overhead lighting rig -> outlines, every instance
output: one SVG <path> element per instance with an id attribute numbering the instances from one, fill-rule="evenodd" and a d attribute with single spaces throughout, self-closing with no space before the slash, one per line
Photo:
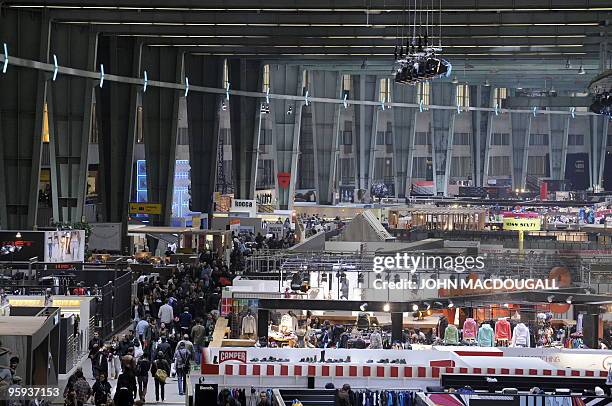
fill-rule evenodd
<path id="1" fill-rule="evenodd" d="M 401 35 L 398 35 L 394 53 L 394 60 L 395 82 L 412 85 L 442 77 L 450 77 L 452 70 L 452 65 L 440 56 L 442 52 L 441 31 L 441 16 L 442 10 L 441 1 L 438 10 L 434 10 L 433 0 L 430 8 L 427 0 L 414 0 L 414 9 L 412 9 L 412 0 L 410 1 L 409 11 L 404 8 L 404 22 Z M 436 46 L 430 39 L 436 28 L 438 28 L 438 43 Z M 437 11 L 438 17 L 437 27 L 434 26 L 434 16 Z M 404 29 L 407 24 L 407 35 L 404 37 Z"/>
<path id="2" fill-rule="evenodd" d="M 590 111 L 596 114 L 605 115 L 612 118 L 612 91 L 604 91 L 594 95 L 593 102 L 590 107 Z"/>

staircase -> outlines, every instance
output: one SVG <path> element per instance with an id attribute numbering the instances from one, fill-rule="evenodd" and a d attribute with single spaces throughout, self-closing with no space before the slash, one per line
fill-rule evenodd
<path id="1" fill-rule="evenodd" d="M 280 393 L 284 402 L 285 406 L 291 406 L 293 401 L 296 399 L 300 401 L 303 406 L 334 406 L 335 390 L 303 389 L 281 389 Z"/>

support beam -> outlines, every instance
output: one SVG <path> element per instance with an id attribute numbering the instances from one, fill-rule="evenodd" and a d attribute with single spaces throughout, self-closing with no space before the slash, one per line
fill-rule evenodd
<path id="1" fill-rule="evenodd" d="M 286 100 L 272 99 L 270 103 L 270 112 L 272 119 L 272 138 L 275 145 L 276 156 L 275 163 L 275 175 L 282 172 L 290 174 L 290 182 L 287 187 L 280 185 L 277 175 L 275 181 L 276 193 L 279 209 L 287 210 L 292 208 L 296 186 L 302 111 L 303 102 Z M 272 64 L 270 68 L 270 92 L 278 94 L 298 95 L 302 94 L 303 86 L 303 69 L 298 65 L 288 65 Z M 292 114 L 286 114 L 291 108 Z"/>
<path id="2" fill-rule="evenodd" d="M 487 111 L 472 111 L 472 167 L 474 186 L 484 186 L 486 181 L 484 176 L 489 156 L 488 153 L 490 146 L 490 136 L 492 129 L 492 122 L 495 114 Z M 475 101 L 476 107 L 492 107 L 493 93 L 493 88 L 489 86 L 470 86 L 470 99 Z"/>
<path id="3" fill-rule="evenodd" d="M 55 81 L 49 82 L 49 95 L 47 100 L 49 117 L 50 151 L 53 217 L 56 222 L 82 222 L 87 191 L 88 159 L 88 145 L 92 127 L 93 112 L 94 80 L 59 74 Z M 96 70 L 97 35 L 91 28 L 52 23 L 49 60 L 53 62 L 53 55 L 57 56 L 58 63 L 78 69 Z"/>
<path id="4" fill-rule="evenodd" d="M 513 189 L 523 189 L 526 185 L 528 154 L 532 115 L 527 113 L 511 113 L 511 136 L 513 168 L 512 172 L 513 178 Z"/>
<path id="5" fill-rule="evenodd" d="M 447 110 L 432 110 L 431 132 L 432 140 L 432 151 L 434 178 L 434 183 L 436 194 L 446 196 L 448 191 L 448 183 L 450 174 L 454 128 L 455 111 Z M 455 99 L 456 85 L 449 83 L 437 82 L 433 81 L 432 86 L 432 104 L 437 104 L 442 103 L 448 106 L 455 104 Z"/>
<path id="6" fill-rule="evenodd" d="M 179 102 L 180 91 L 173 89 L 150 87 L 142 94 L 145 151 L 147 182 L 147 201 L 162 204 L 162 213 L 157 219 L 156 224 L 169 226 L 171 221 L 176 157 L 176 147 L 178 128 Z M 142 69 L 147 71 L 148 79 L 181 83 L 183 68 L 183 55 L 177 48 L 164 48 L 144 47 L 142 57 Z"/>
<path id="7" fill-rule="evenodd" d="M 125 253 L 129 252 L 127 234 L 128 208 L 131 195 L 134 166 L 134 148 L 137 126 L 138 86 L 119 83 L 112 83 L 96 87 L 96 103 L 95 107 L 99 132 L 99 146 L 102 210 L 104 222 L 122 222 L 122 248 Z M 137 40 L 130 37 L 100 36 L 98 47 L 98 61 L 105 66 L 105 72 L 129 76 L 138 76 L 140 71 L 141 54 L 142 46 Z"/>
<path id="8" fill-rule="evenodd" d="M 234 197 L 238 199 L 254 199 L 255 193 L 259 138 L 261 108 L 260 110 L 261 101 L 255 98 L 240 96 L 232 96 L 229 103 L 230 113 L 232 145 L 232 159 L 234 187 Z M 262 92 L 262 71 L 263 67 L 261 61 L 242 58 L 228 59 L 230 89 L 255 92 Z"/>
<path id="9" fill-rule="evenodd" d="M 355 106 L 355 117 L 354 122 L 357 145 L 358 164 L 356 168 L 358 172 L 358 187 L 369 192 L 374 174 L 374 153 L 377 129 L 377 117 L 378 107 L 373 105 L 362 105 Z M 377 100 L 380 88 L 380 82 L 378 76 L 361 74 L 352 77 L 354 93 L 354 99 L 362 101 L 372 101 Z"/>
<path id="10" fill-rule="evenodd" d="M 30 229 L 36 227 L 42 143 L 43 111 L 47 91 L 46 74 L 41 71 L 10 66 L 5 74 L 0 73 L 0 171 L 0 227 L 4 229 Z M 0 12 L 0 43 L 6 43 L 11 54 L 18 57 L 46 61 L 49 48 L 50 22 L 44 13 L 37 13 L 11 9 Z"/>
<path id="11" fill-rule="evenodd" d="M 188 93 L 187 102 L 187 111 L 189 138 L 189 147 L 191 174 L 191 210 L 206 213 L 211 217 L 213 213 L 213 195 L 215 190 L 217 171 L 217 157 L 219 145 L 219 109 L 221 96 L 210 93 L 194 93 Z M 190 84 L 218 88 L 222 87 L 223 75 L 223 58 L 216 56 L 185 55 L 185 74 L 189 79 Z"/>
<path id="12" fill-rule="evenodd" d="M 333 188 L 336 169 L 336 158 L 338 151 L 340 105 L 324 103 L 313 103 L 312 108 L 312 125 L 314 146 L 315 180 L 317 195 L 317 203 L 322 204 L 334 204 Z M 337 71 L 311 71 L 310 76 L 310 92 L 314 97 L 341 98 L 341 74 Z"/>
<path id="13" fill-rule="evenodd" d="M 571 116 L 553 115 L 548 115 L 549 127 L 549 135 L 551 175 L 551 179 L 556 180 L 563 180 L 565 177 L 565 156 L 567 153 L 569 128 Z"/>
<path id="14" fill-rule="evenodd" d="M 393 136 L 395 175 L 395 188 L 397 197 L 406 197 L 408 194 L 411 164 L 413 157 L 417 115 L 418 109 L 415 108 L 411 109 L 393 109 Z M 394 83 L 392 93 L 394 102 L 405 103 L 417 103 L 417 86 L 410 86 Z"/>

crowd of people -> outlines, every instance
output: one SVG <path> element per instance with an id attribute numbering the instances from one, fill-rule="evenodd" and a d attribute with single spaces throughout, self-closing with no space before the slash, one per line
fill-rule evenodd
<path id="1" fill-rule="evenodd" d="M 105 342 L 96 331 L 88 344 L 89 356 L 94 383 L 88 381 L 82 369 L 78 369 L 69 379 L 64 392 L 65 406 L 79 406 L 91 401 L 96 405 L 115 405 L 128 406 L 142 404 L 154 396 L 146 392 L 150 380 L 154 380 L 155 389 L 155 401 L 165 401 L 165 386 L 171 378 L 176 378 L 179 397 L 185 395 L 189 374 L 193 367 L 201 363 L 202 349 L 210 343 L 218 315 L 221 288 L 231 284 L 233 276 L 228 265 L 209 251 L 201 252 L 198 265 L 179 265 L 165 283 L 158 279 L 144 278 L 139 279 L 137 294 L 131 309 L 132 323 L 127 333 L 120 337 L 115 336 Z"/>

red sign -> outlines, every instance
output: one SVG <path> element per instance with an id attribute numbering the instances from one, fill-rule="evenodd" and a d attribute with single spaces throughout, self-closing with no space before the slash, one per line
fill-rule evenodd
<path id="1" fill-rule="evenodd" d="M 229 361 L 238 361 L 244 363 L 248 362 L 247 361 L 247 352 L 245 351 L 220 351 L 219 354 L 219 364 Z"/>
<path id="2" fill-rule="evenodd" d="M 288 188 L 290 184 L 291 174 L 286 172 L 278 172 L 277 176 L 279 187 L 283 188 Z"/>

